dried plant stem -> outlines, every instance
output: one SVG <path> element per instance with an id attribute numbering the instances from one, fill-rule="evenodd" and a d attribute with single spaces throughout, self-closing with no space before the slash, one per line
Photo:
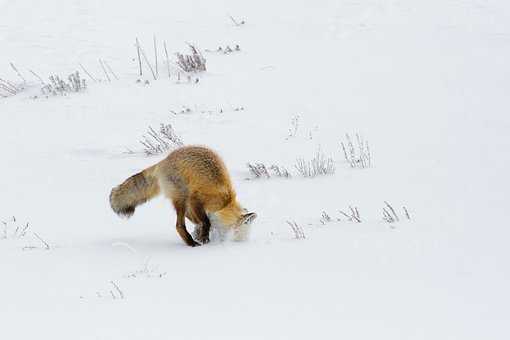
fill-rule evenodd
<path id="1" fill-rule="evenodd" d="M 120 80 L 119 79 L 113 71 L 109 64 L 105 61 L 103 61 L 103 62 L 107 68 L 109 72 L 113 75 L 116 80 Z"/>
<path id="2" fill-rule="evenodd" d="M 119 287 L 114 281 L 110 281 L 110 282 L 114 287 L 119 294 L 120 298 L 123 299 L 124 299 L 124 295 L 122 291 Z M 113 296 L 113 291 L 112 294 Z M 115 299 L 115 296 L 114 297 Z"/>
<path id="3" fill-rule="evenodd" d="M 169 57 L 166 44 L 166 41 L 164 41 L 164 49 L 166 58 L 166 62 L 167 66 L 168 75 L 169 79 L 171 77 L 170 70 L 170 66 Z"/>
<path id="4" fill-rule="evenodd" d="M 410 216 L 408 211 L 406 207 L 404 205 L 403 209 L 407 219 L 410 220 Z"/>
<path id="5" fill-rule="evenodd" d="M 350 214 L 350 215 L 341 210 L 339 210 L 340 213 L 346 217 L 352 222 L 361 223 L 361 220 L 358 208 L 356 207 L 349 206 Z"/>
<path id="6" fill-rule="evenodd" d="M 157 46 L 156 37 L 154 34 L 153 39 L 154 50 L 155 62 L 155 68 L 156 76 L 159 77 L 158 67 L 157 50 Z"/>
<path id="7" fill-rule="evenodd" d="M 287 223 L 291 228 L 292 232 L 293 230 L 294 238 L 297 239 L 306 239 L 306 237 L 302 228 L 294 221 L 287 221 Z"/>
<path id="8" fill-rule="evenodd" d="M 0 82 L 0 89 L 2 89 L 12 95 L 14 95 L 18 92 L 15 90 L 14 90 L 10 87 Z"/>
<path id="9" fill-rule="evenodd" d="M 10 82 L 1 78 L 0 79 L 0 85 L 7 91 L 13 94 L 15 94 L 20 91 L 20 89 Z"/>
<path id="10" fill-rule="evenodd" d="M 97 82 L 97 80 L 86 70 L 84 66 L 80 63 L 79 65 L 84 72 L 89 76 L 89 78 L 95 82 Z"/>
<path id="11" fill-rule="evenodd" d="M 140 54 L 140 47 L 139 42 L 137 37 L 136 39 L 136 43 L 135 45 L 137 50 L 137 54 L 139 67 L 139 75 L 142 76 L 142 66 Z"/>
<path id="12" fill-rule="evenodd" d="M 41 77 L 33 71 L 31 70 L 28 71 L 33 74 L 41 83 L 43 85 L 45 85 L 45 83 Z"/>
<path id="13" fill-rule="evenodd" d="M 11 61 L 10 65 L 17 74 L 19 78 L 20 77 L 22 79 L 23 83 L 26 83 L 26 80 L 21 74 L 12 62 Z"/>
<path id="14" fill-rule="evenodd" d="M 139 50 L 150 70 L 153 76 L 154 80 L 158 79 L 157 78 L 153 68 L 148 59 L 145 53 L 143 48 L 138 44 L 138 45 Z M 138 43 L 138 39 L 137 42 Z"/>
<path id="15" fill-rule="evenodd" d="M 108 81 L 111 82 L 111 80 L 102 61 L 103 60 L 99 59 L 99 62 L 106 76 Z"/>
<path id="16" fill-rule="evenodd" d="M 38 233 L 33 232 L 34 236 L 36 236 L 36 238 L 38 238 L 44 245 L 46 250 L 49 250 L 50 248 L 49 244 L 37 234 Z"/>
<path id="17" fill-rule="evenodd" d="M 345 144 L 343 141 L 340 142 L 345 159 L 349 163 L 352 168 L 358 168 L 362 169 L 372 167 L 371 159 L 371 155 L 369 145 L 367 141 L 364 141 L 363 137 L 357 132 L 355 135 L 356 138 L 357 148 L 355 146 L 349 134 L 345 135 L 346 140 Z"/>
<path id="18" fill-rule="evenodd" d="M 386 201 L 384 201 L 385 205 L 388 207 L 391 212 L 393 216 L 396 221 L 399 221 L 399 218 L 396 213 L 393 207 Z"/>

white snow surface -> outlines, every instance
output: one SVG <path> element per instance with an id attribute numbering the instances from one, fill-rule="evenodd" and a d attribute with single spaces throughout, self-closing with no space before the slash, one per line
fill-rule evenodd
<path id="1" fill-rule="evenodd" d="M 0 218 L 8 227 L 0 226 L 0 339 L 11 339 L 399 339 L 510 339 L 509 193 L 510 147 L 510 2 L 504 0 L 224 1 L 56 1 L 4 0 L 0 2 L 0 78 L 23 85 L 8 63 L 13 62 L 27 82 L 24 91 L 0 100 Z M 175 214 L 170 203 L 162 196 L 138 208 L 131 220 L 120 219 L 109 208 L 108 197 L 111 187 L 165 157 L 126 153 L 126 149 L 141 151 L 139 141 L 149 126 L 170 122 L 186 144 L 208 145 L 225 158 L 241 204 L 259 215 L 246 242 L 214 242 L 196 249 L 185 246 L 175 231 Z M 167 76 L 161 47 L 164 39 L 171 54 L 187 51 L 186 41 L 198 45 L 207 59 L 207 69 L 197 84 Z M 103 82 L 89 82 L 84 92 L 46 98 L 30 69 L 46 80 L 51 73 L 65 76 L 79 69 L 80 63 Z M 339 145 L 345 134 L 358 132 L 369 142 L 374 166 L 367 169 L 351 169 Z M 298 157 L 310 158 L 318 147 L 335 160 L 336 174 L 305 179 L 295 174 L 294 165 Z M 154 82 L 147 68 L 139 84 L 134 38 L 138 37 L 153 64 L 152 35 L 158 40 L 160 78 Z M 250 179 L 247 161 L 282 165 L 293 172 L 293 178 Z M 388 224 L 381 219 L 385 200 L 401 214 L 401 221 Z M 338 211 L 357 206 L 363 223 L 348 222 Z M 105 59 L 120 79 L 107 82 L 97 59 Z M 242 51 L 226 55 L 204 51 L 237 44 Z M 296 239 L 287 221 L 294 221 L 305 231 L 306 239 Z M 296 136 L 288 138 L 292 117 L 300 115 Z M 16 227 L 30 223 L 25 237 L 15 237 Z M 335 220 L 323 225 L 319 220 L 324 210 Z M 407 206 L 411 219 L 404 219 L 400 207 Z M 246 23 L 237 27 L 227 15 Z M 180 114 L 184 106 L 192 111 Z"/>

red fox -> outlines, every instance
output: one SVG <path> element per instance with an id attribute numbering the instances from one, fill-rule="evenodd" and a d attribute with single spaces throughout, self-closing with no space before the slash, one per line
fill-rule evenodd
<path id="1" fill-rule="evenodd" d="M 136 206 L 142 204 L 156 196 L 161 192 L 173 203 L 177 216 L 176 229 L 183 241 L 189 246 L 199 246 L 186 229 L 185 216 L 198 227 L 197 240 L 203 244 L 208 243 L 211 224 L 208 214 L 215 214 L 224 226 L 236 228 L 244 224 L 249 224 L 257 217 L 256 213 L 249 213 L 237 203 L 236 196 L 226 166 L 218 155 L 210 149 L 200 146 L 185 146 L 171 152 L 165 159 L 141 172 L 130 177 L 118 186 L 112 189 L 110 196 L 110 204 L 114 212 L 121 216 L 130 217 L 135 211 Z"/>

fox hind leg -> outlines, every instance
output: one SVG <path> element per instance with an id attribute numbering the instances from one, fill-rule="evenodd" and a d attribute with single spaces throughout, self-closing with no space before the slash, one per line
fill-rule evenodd
<path id="1" fill-rule="evenodd" d="M 192 215 L 194 220 L 199 222 L 198 226 L 199 226 L 197 238 L 202 244 L 209 243 L 209 238 L 211 223 L 203 206 L 203 205 L 199 199 L 195 197 L 191 197 L 189 204 L 190 210 L 190 215 Z"/>
<path id="2" fill-rule="evenodd" d="M 177 220 L 176 227 L 177 232 L 185 243 L 189 246 L 193 247 L 200 246 L 200 243 L 196 242 L 189 233 L 186 229 L 185 221 L 186 207 L 186 203 L 182 201 L 178 200 L 174 200 L 173 202 L 176 212 L 177 216 Z"/>
<path id="3" fill-rule="evenodd" d="M 188 204 L 186 211 L 185 217 L 194 224 L 194 230 L 191 234 L 194 239 L 197 239 L 201 229 L 201 222 L 195 218 L 195 216 L 191 213 L 191 209 Z"/>

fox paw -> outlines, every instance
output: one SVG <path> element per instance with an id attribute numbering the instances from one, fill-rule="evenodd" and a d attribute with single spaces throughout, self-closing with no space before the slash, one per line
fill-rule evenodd
<path id="1" fill-rule="evenodd" d="M 186 242 L 188 246 L 193 247 L 201 246 L 202 245 L 194 240 L 190 240 L 189 242 Z"/>
<path id="2" fill-rule="evenodd" d="M 209 235 L 199 235 L 199 237 L 197 238 L 199 242 L 203 243 L 201 244 L 205 244 L 209 243 L 210 239 L 209 240 Z"/>

